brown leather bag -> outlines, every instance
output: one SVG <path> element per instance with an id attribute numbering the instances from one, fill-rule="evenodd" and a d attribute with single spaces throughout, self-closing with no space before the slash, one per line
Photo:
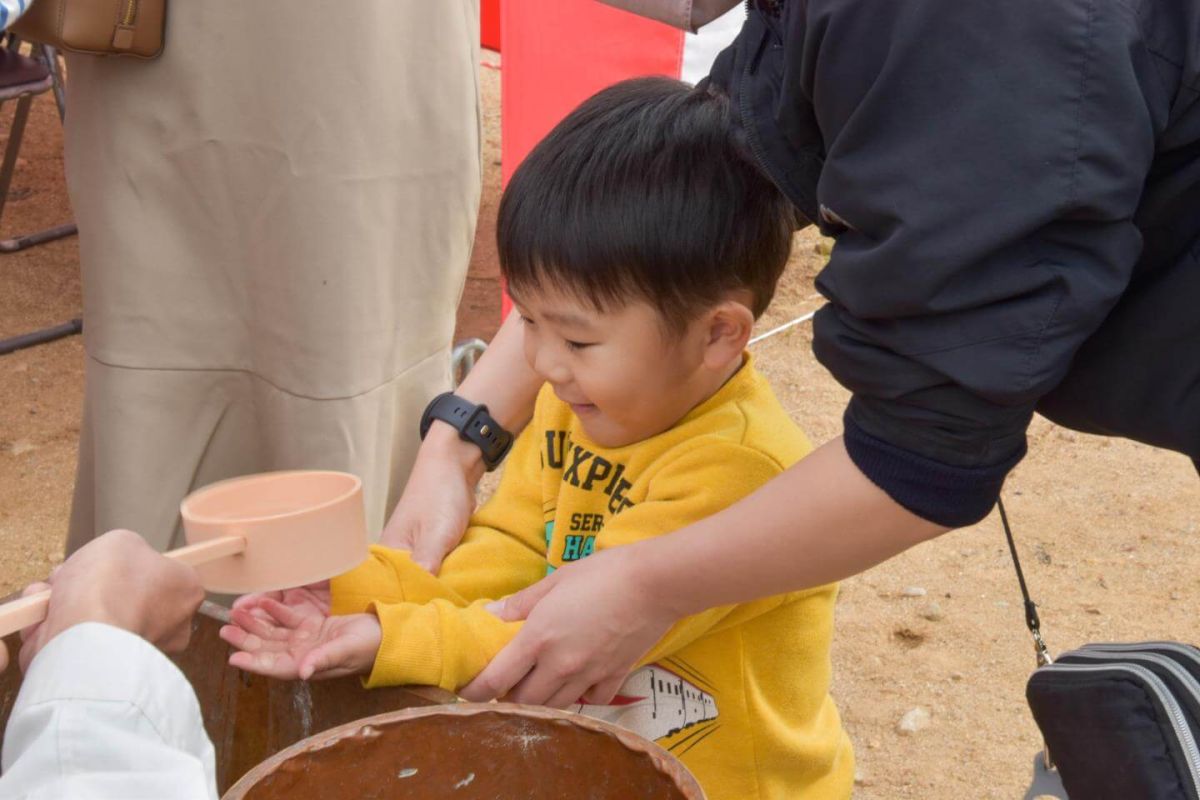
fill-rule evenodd
<path id="1" fill-rule="evenodd" d="M 50 45 L 66 51 L 96 55 L 123 56 L 150 59 L 159 55 L 163 47 L 167 0 L 33 0 L 29 8 L 10 29 L 22 39 Z"/>

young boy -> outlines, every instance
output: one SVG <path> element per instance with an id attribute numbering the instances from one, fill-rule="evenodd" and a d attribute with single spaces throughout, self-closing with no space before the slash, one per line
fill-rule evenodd
<path id="1" fill-rule="evenodd" d="M 520 628 L 488 613 L 486 603 L 529 586 L 559 566 L 599 550 L 667 533 L 728 506 L 777 475 L 811 449 L 744 352 L 755 318 L 767 307 L 788 256 L 794 221 L 789 204 L 756 168 L 731 129 L 725 97 L 667 79 L 640 79 L 613 86 L 587 101 L 555 128 L 517 170 L 501 203 L 498 231 L 502 267 L 514 304 L 524 320 L 526 358 L 544 381 L 533 419 L 515 443 L 495 496 L 474 515 L 465 537 L 435 578 L 402 552 L 376 546 L 366 564 L 332 582 L 331 593 L 312 588 L 240 601 L 223 636 L 239 649 L 232 665 L 284 679 L 367 673 L 366 685 L 435 684 L 452 691 L 468 683 Z M 680 756 L 714 800 L 849 797 L 854 758 L 828 691 L 835 586 L 831 586 L 706 612 L 680 621 L 644 659 L 610 705 L 577 704 L 573 709 L 631 728 Z"/>

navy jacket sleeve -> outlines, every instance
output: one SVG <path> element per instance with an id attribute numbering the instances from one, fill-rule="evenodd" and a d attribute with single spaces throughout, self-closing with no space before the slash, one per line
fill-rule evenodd
<path id="1" fill-rule="evenodd" d="M 1133 221 L 1166 104 L 1132 12 L 1109 0 L 970 2 L 954 0 L 855 1 L 811 0 L 789 15 L 782 96 L 807 99 L 825 148 L 816 195 L 827 222 L 841 228 L 830 262 L 817 281 L 829 303 L 815 318 L 815 354 L 853 396 L 846 415 L 845 446 L 860 469 L 905 507 L 928 519 L 954 527 L 986 516 L 1007 473 L 1025 452 L 1025 432 L 1039 398 L 1063 379 L 1079 346 L 1099 326 L 1125 289 L 1141 250 L 1141 236 Z"/>

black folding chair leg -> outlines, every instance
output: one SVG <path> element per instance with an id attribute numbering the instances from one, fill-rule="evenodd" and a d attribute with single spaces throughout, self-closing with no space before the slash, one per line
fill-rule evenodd
<path id="1" fill-rule="evenodd" d="M 55 98 L 58 109 L 60 120 L 65 120 L 66 106 L 65 87 L 56 48 L 49 45 L 35 45 L 35 49 L 39 50 L 43 61 L 51 73 Z"/>
<path id="2" fill-rule="evenodd" d="M 43 243 L 73 235 L 78 232 L 76 224 L 70 223 L 52 227 L 36 233 L 0 240 L 0 253 L 13 253 Z"/>
<path id="3" fill-rule="evenodd" d="M 53 341 L 82 332 L 82 319 L 75 319 L 71 322 L 3 340 L 0 340 L 0 355 L 4 355 L 18 350 Z"/>
<path id="4" fill-rule="evenodd" d="M 7 200 L 16 163 L 33 98 L 32 94 L 23 94 L 18 99 L 12 122 L 2 165 L 0 165 L 0 219 L 2 219 Z"/>
<path id="5" fill-rule="evenodd" d="M 16 164 L 33 98 L 32 94 L 25 94 L 18 98 L 3 161 L 0 165 L 0 220 L 2 220 Z M 73 223 L 56 226 L 30 234 L 7 238 L 0 240 L 0 253 L 13 253 L 35 245 L 69 236 L 77 233 L 77 226 Z"/>

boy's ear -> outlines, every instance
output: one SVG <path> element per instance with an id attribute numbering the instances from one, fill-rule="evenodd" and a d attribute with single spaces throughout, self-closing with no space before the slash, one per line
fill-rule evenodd
<path id="1" fill-rule="evenodd" d="M 707 367 L 718 370 L 722 369 L 735 360 L 740 360 L 750 338 L 755 320 L 753 314 L 745 304 L 729 298 L 712 309 L 707 316 L 706 342 L 704 362 Z"/>

